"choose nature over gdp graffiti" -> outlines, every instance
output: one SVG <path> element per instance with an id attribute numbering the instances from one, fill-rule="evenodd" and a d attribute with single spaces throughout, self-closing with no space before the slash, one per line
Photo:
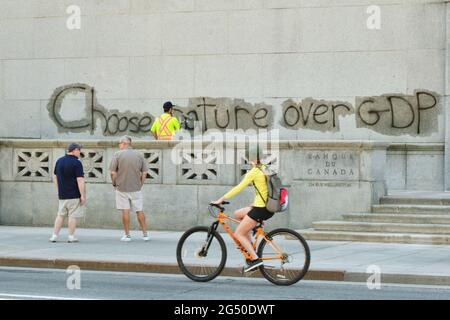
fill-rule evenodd
<path id="1" fill-rule="evenodd" d="M 386 135 L 398 135 L 407 134 L 413 136 L 428 135 L 437 130 L 437 120 L 441 111 L 440 98 L 437 93 L 422 89 L 415 91 L 413 95 L 395 94 L 385 94 L 380 96 L 362 97 L 355 97 L 355 108 L 350 102 L 319 100 L 308 98 L 304 99 L 299 102 L 289 99 L 282 103 L 282 116 L 278 123 L 280 127 L 294 130 L 305 129 L 338 132 L 340 127 L 339 123 L 340 117 L 355 114 L 356 128 L 367 128 Z M 87 131 L 93 134 L 97 126 L 97 119 L 101 119 L 102 131 L 105 136 L 124 134 L 138 136 L 147 135 L 156 116 L 149 113 L 121 112 L 117 110 L 109 110 L 97 102 L 95 88 L 85 84 L 72 84 L 56 88 L 47 106 L 50 116 L 57 125 L 59 132 L 83 132 Z M 179 119 L 183 129 L 194 132 L 195 122 L 202 122 L 201 130 L 204 132 L 211 129 L 221 130 L 232 129 L 264 129 L 269 130 L 275 128 L 274 107 L 263 103 L 250 104 L 241 99 L 200 97 L 189 99 L 188 107 L 175 107 L 175 114 Z M 80 93 L 84 94 L 84 110 L 76 110 L 80 116 L 79 120 L 65 121 L 60 113 L 66 98 Z"/>

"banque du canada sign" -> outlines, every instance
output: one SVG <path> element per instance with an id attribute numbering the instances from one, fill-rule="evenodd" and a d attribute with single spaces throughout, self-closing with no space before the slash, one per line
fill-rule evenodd
<path id="1" fill-rule="evenodd" d="M 274 114 L 274 106 L 263 103 L 252 104 L 241 99 L 200 97 L 189 99 L 189 105 L 175 108 L 175 113 L 184 129 L 194 131 L 195 123 L 201 122 L 203 131 L 214 129 L 219 130 L 236 129 L 264 129 L 285 128 L 294 130 L 305 129 L 336 132 L 340 131 L 340 117 L 355 114 L 356 128 L 367 128 L 385 135 L 401 135 L 405 134 L 413 136 L 428 135 L 436 131 L 438 118 L 442 111 L 440 97 L 437 93 L 423 89 L 417 89 L 412 95 L 398 94 L 386 94 L 378 96 L 355 97 L 355 106 L 348 102 L 340 101 L 317 100 L 312 98 L 306 98 L 300 101 L 289 99 L 281 103 L 282 117 L 275 123 Z M 98 102 L 95 89 L 87 84 L 72 84 L 55 88 L 47 106 L 51 118 L 58 127 L 59 132 L 90 132 L 92 135 L 97 128 L 97 120 L 101 119 L 102 133 L 106 136 L 128 134 L 136 136 L 147 135 L 154 120 L 158 115 L 128 111 L 124 112 L 109 109 Z M 68 121 L 64 120 L 60 112 L 66 99 L 71 96 L 80 94 L 84 95 L 84 108 L 75 111 L 80 119 Z"/>

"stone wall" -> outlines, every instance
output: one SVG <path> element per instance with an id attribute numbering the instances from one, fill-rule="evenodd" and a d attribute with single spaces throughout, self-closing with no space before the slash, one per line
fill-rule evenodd
<path id="1" fill-rule="evenodd" d="M 162 102 L 171 98 L 179 107 L 178 117 L 203 120 L 203 128 L 268 127 L 280 130 L 280 139 L 301 139 L 372 140 L 405 143 L 429 142 L 443 143 L 445 134 L 444 113 L 447 23 L 445 1 L 426 0 L 412 1 L 385 0 L 377 2 L 380 12 L 380 29 L 368 28 L 373 1 L 365 0 L 314 1 L 222 0 L 75 0 L 0 0 L 0 107 L 3 112 L 0 138 L 102 139 L 127 132 L 136 136 L 148 129 L 150 122 L 160 113 Z M 74 4 L 80 9 L 80 29 L 69 29 L 66 24 L 73 20 L 73 12 L 67 9 Z M 55 101 L 55 97 L 63 88 L 75 88 L 62 99 Z M 240 123 L 234 120 L 236 111 L 242 119 Z M 54 106 L 60 119 L 55 119 Z M 187 132 L 192 124 L 186 121 Z"/>
<path id="2" fill-rule="evenodd" d="M 285 141 L 280 143 L 265 143 L 263 162 L 274 170 L 279 172 L 283 182 L 289 189 L 290 208 L 287 212 L 278 214 L 271 220 L 270 227 L 289 226 L 293 228 L 309 227 L 313 221 L 336 218 L 346 212 L 367 212 L 386 191 L 384 178 L 387 144 L 361 141 L 346 142 L 336 141 Z M 166 230 L 181 230 L 200 224 L 207 224 L 212 221 L 208 214 L 207 206 L 209 202 L 218 198 L 239 182 L 250 166 L 245 157 L 245 145 L 238 142 L 234 145 L 229 142 L 202 142 L 198 144 L 156 141 L 134 142 L 135 148 L 143 153 L 149 164 L 150 169 L 147 181 L 143 188 L 145 211 L 148 215 L 151 229 Z M 68 141 L 48 140 L 0 140 L 0 157 L 2 165 L 0 172 L 0 224 L 17 225 L 52 226 L 57 206 L 56 189 L 52 182 L 54 163 L 63 153 Z M 84 146 L 81 159 L 85 170 L 87 199 L 87 214 L 83 225 L 87 227 L 108 228 L 121 228 L 120 216 L 115 207 L 114 194 L 107 168 L 117 146 L 113 141 L 80 141 Z M 254 193 L 249 188 L 232 200 L 231 210 L 248 205 L 253 201 Z"/>
<path id="3" fill-rule="evenodd" d="M 444 155 L 444 144 L 431 144 L 393 144 L 389 146 L 387 153 L 386 179 L 388 190 L 414 190 L 443 191 L 445 176 Z"/>
<path id="4" fill-rule="evenodd" d="M 120 220 L 113 206 L 113 194 L 108 182 L 107 165 L 116 146 L 112 141 L 126 133 L 137 139 L 150 164 L 149 182 L 144 188 L 152 228 L 180 230 L 207 220 L 206 203 L 227 190 L 238 181 L 244 169 L 237 164 L 217 165 L 213 163 L 198 165 L 195 156 L 180 166 L 166 161 L 174 146 L 152 142 L 147 131 L 167 99 L 177 104 L 176 113 L 182 124 L 181 139 L 202 133 L 207 137 L 236 131 L 248 136 L 265 129 L 282 140 L 279 155 L 269 161 L 277 162 L 294 195 L 289 212 L 273 220 L 274 225 L 297 227 L 309 226 L 312 221 L 337 218 L 345 212 L 368 211 L 385 189 L 450 190 L 449 129 L 450 2 L 442 0 L 377 0 L 381 20 L 380 29 L 367 27 L 373 13 L 371 0 L 0 0 L 0 136 L 1 141 L 0 200 L 0 224 L 51 225 L 57 201 L 50 178 L 54 161 L 63 154 L 66 141 L 86 140 L 83 163 L 87 172 L 89 209 L 84 225 L 92 227 L 120 227 Z M 251 196 L 248 192 L 233 202 L 233 208 L 247 204 Z M 75 13 L 73 4 L 80 10 L 80 28 L 70 28 Z M 331 165 L 335 153 L 339 168 L 334 177 Z M 186 204 L 180 207 L 170 196 L 175 193 Z M 374 147 L 378 142 L 391 144 L 387 151 Z M 375 176 L 365 174 L 377 167 Z"/>

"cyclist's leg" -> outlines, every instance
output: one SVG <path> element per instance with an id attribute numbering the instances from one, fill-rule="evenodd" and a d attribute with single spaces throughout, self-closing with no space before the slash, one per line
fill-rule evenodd
<path id="1" fill-rule="evenodd" d="M 253 207 L 249 206 L 247 207 L 246 207 L 239 209 L 234 212 L 234 217 L 238 220 L 243 220 L 244 217 L 249 213 L 252 208 Z"/>
<path id="2" fill-rule="evenodd" d="M 242 221 L 247 214 L 249 213 L 252 208 L 253 207 L 249 206 L 247 207 L 246 207 L 239 209 L 234 212 L 234 217 L 238 220 Z M 248 232 L 247 237 L 247 239 L 251 242 L 252 240 L 250 232 Z"/>
<path id="3" fill-rule="evenodd" d="M 253 260 L 257 259 L 258 257 L 256 253 L 253 248 L 251 241 L 248 239 L 250 231 L 257 225 L 257 222 L 248 216 L 245 216 L 235 231 L 234 234 L 239 241 L 240 241 L 242 245 L 251 255 Z"/>

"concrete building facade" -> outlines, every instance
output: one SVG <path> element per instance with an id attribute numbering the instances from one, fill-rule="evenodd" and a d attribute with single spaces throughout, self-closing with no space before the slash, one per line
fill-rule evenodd
<path id="1" fill-rule="evenodd" d="M 118 137 L 124 134 L 133 136 L 154 167 L 147 188 L 148 213 L 155 212 L 155 229 L 182 229 L 203 221 L 195 216 L 207 203 L 238 182 L 242 164 L 226 165 L 220 172 L 218 163 L 200 163 L 201 155 L 185 167 L 166 162 L 174 145 L 153 143 L 148 130 L 166 100 L 174 101 L 183 129 L 179 137 L 233 135 L 236 130 L 248 136 L 261 130 L 279 138 L 278 164 L 282 175 L 291 188 L 291 210 L 275 224 L 301 228 L 310 226 L 313 220 L 336 217 L 345 210 L 367 211 L 388 190 L 446 191 L 450 189 L 449 131 L 450 2 L 434 0 L 318 0 L 76 0 L 0 0 L 0 109 L 2 113 L 0 131 L 0 196 L 0 224 L 51 225 L 55 200 L 50 177 L 56 158 L 64 153 L 64 143 L 82 140 L 88 147 L 84 155 L 91 202 L 86 225 L 98 227 L 120 226 L 120 221 L 114 210 L 108 182 L 107 165 Z M 184 211 L 173 205 L 169 190 L 187 200 Z M 184 223 L 170 225 L 167 215 L 188 217 Z M 247 203 L 252 195 L 248 193 L 237 199 L 236 206 Z M 40 197 L 52 200 L 43 204 L 32 200 Z M 204 178 L 185 178 L 191 171 Z M 29 201 L 30 208 L 22 208 L 21 204 Z M 336 176 L 328 170 L 337 168 Z"/>

